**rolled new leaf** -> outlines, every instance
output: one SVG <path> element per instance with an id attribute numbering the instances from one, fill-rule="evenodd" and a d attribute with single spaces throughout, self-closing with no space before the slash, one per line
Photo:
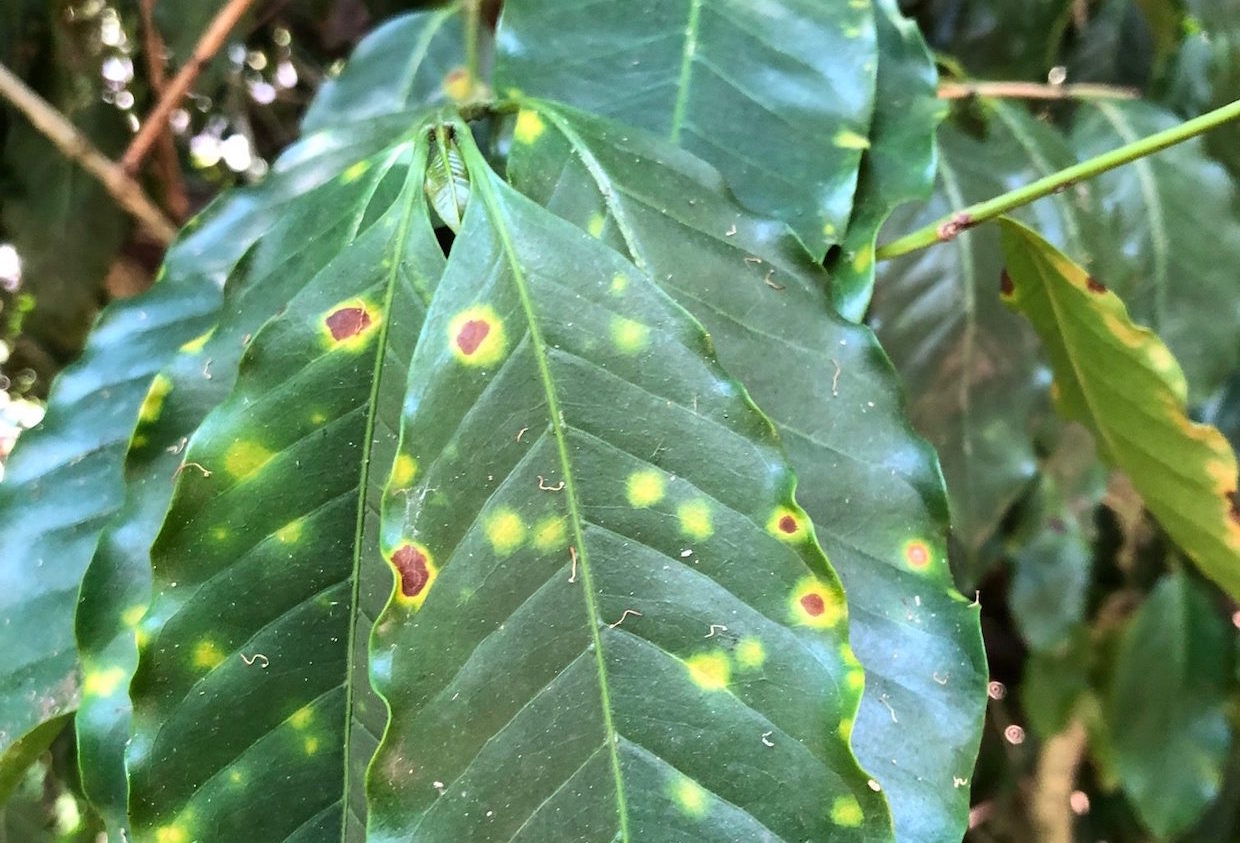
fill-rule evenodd
<path id="1" fill-rule="evenodd" d="M 1122 300 L 1030 229 L 1006 217 L 1000 221 L 1006 266 L 1001 295 L 1006 304 L 1027 316 L 1039 334 L 1052 362 L 1055 378 L 1052 393 L 1058 410 L 1065 418 L 1081 422 L 1094 433 L 1102 457 L 1129 476 L 1146 505 L 1171 537 L 1204 572 L 1232 596 L 1240 599 L 1240 517 L 1236 504 L 1237 460 L 1225 438 L 1213 427 L 1194 423 L 1186 416 L 1186 383 L 1177 361 L 1156 334 L 1131 322 Z"/>
<path id="2" fill-rule="evenodd" d="M 371 674 L 392 715 L 368 777 L 371 841 L 732 840 L 890 840 L 890 817 L 847 745 L 865 677 L 847 642 L 847 612 L 842 589 L 793 495 L 794 481 L 770 423 L 714 362 L 705 332 L 631 262 L 499 181 L 463 129 L 456 130 L 472 187 L 469 205 L 413 357 L 398 455 L 384 504 L 382 546 L 397 576 L 393 597 L 373 628 Z"/>

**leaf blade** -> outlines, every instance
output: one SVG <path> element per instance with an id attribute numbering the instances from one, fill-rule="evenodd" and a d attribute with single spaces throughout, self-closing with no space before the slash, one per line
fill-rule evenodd
<path id="1" fill-rule="evenodd" d="M 860 688 L 826 691 L 853 669 L 842 652 L 842 597 L 796 503 L 769 426 L 710 361 L 702 333 L 626 261 L 509 189 L 490 172 L 477 149 L 462 140 L 474 194 L 414 358 L 400 453 L 418 465 L 416 480 L 390 488 L 384 514 L 385 552 L 400 576 L 373 642 L 372 677 L 393 715 L 370 774 L 371 839 L 671 839 L 692 829 L 726 838 L 726 822 L 742 822 L 741 833 L 767 830 L 784 837 L 885 838 L 882 800 L 871 792 L 836 729 Z M 749 763 L 783 782 L 791 773 L 771 768 L 777 758 L 801 773 L 804 793 L 768 800 L 725 771 Z M 778 585 L 759 594 L 717 553 L 744 542 Z M 806 658 L 805 670 L 777 696 L 752 669 L 783 671 Z M 697 438 L 734 445 L 703 463 Z M 739 741 L 707 725 L 715 720 L 741 728 Z M 694 722 L 693 739 L 665 727 Z M 786 517 L 793 544 L 774 538 Z M 662 377 L 649 364 L 658 354 L 668 364 Z M 755 638 L 744 650 L 726 634 Z M 796 622 L 822 617 L 817 632 Z M 548 728 L 557 736 L 553 746 L 539 739 Z M 736 477 L 750 478 L 753 488 L 737 489 Z M 766 775 L 747 777 L 756 790 Z M 817 699 L 815 716 L 802 707 Z"/>
<path id="2" fill-rule="evenodd" d="M 1232 595 L 1240 594 L 1240 520 L 1234 515 L 1237 463 L 1229 444 L 1215 428 L 1191 422 L 1185 412 L 1186 386 L 1176 360 L 1153 332 L 1132 324 L 1122 301 L 1032 231 L 1010 219 L 1001 219 L 1001 234 L 1012 287 L 1004 302 L 1028 317 L 1041 336 L 1054 366 L 1057 410 L 1068 418 L 1082 422 L 1095 434 L 1103 457 L 1126 472 L 1152 513 L 1203 572 Z M 1141 417 L 1139 424 L 1120 407 Z"/>

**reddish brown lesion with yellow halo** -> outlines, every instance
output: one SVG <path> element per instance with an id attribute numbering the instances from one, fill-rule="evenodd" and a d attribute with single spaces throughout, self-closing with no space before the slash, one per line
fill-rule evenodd
<path id="1" fill-rule="evenodd" d="M 361 299 L 353 299 L 337 305 L 324 315 L 322 322 L 325 343 L 329 348 L 355 350 L 359 349 L 366 345 L 382 321 L 382 316 L 378 307 Z"/>
<path id="2" fill-rule="evenodd" d="M 437 575 L 438 571 L 427 548 L 417 542 L 407 542 L 398 547 L 387 559 L 396 572 L 396 599 L 399 604 L 414 609 L 420 608 L 426 597 Z"/>
<path id="3" fill-rule="evenodd" d="M 798 508 L 790 506 L 779 506 L 772 513 L 767 522 L 767 531 L 782 541 L 793 543 L 806 539 L 810 535 L 809 520 L 805 513 Z"/>
<path id="4" fill-rule="evenodd" d="M 908 567 L 916 571 L 923 571 L 929 568 L 934 559 L 933 551 L 928 543 L 920 539 L 911 539 L 903 544 L 902 555 L 904 560 Z"/>
<path id="5" fill-rule="evenodd" d="M 467 365 L 476 366 L 492 365 L 503 358 L 506 348 L 506 337 L 503 322 L 490 305 L 475 305 L 460 312 L 451 321 L 448 327 L 448 340 L 453 354 L 457 360 Z"/>
<path id="6" fill-rule="evenodd" d="M 844 619 L 846 613 L 844 596 L 841 589 L 811 576 L 801 580 L 793 590 L 789 601 L 792 619 L 797 624 L 818 629 L 827 629 L 835 627 Z"/>

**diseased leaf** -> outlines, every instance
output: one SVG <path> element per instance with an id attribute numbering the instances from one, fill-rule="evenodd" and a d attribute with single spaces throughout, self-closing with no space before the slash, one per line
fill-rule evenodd
<path id="1" fill-rule="evenodd" d="M 1171 838 L 1191 825 L 1217 793 L 1231 738 L 1227 715 L 1230 660 L 1227 626 L 1204 591 L 1183 571 L 1164 578 L 1134 616 L 1120 644 L 1109 700 L 1108 721 L 1116 725 L 1112 737 L 1119 780 L 1145 825 L 1160 839 Z"/>
<path id="2" fill-rule="evenodd" d="M 1225 170 L 1206 156 L 1203 142 L 1198 138 L 1099 176 L 1092 187 L 1112 228 L 1110 234 L 1123 251 L 1123 261 L 1115 266 L 1105 263 L 1097 267 L 1100 280 L 1123 297 L 1135 319 L 1160 335 L 1183 367 L 1191 403 L 1197 403 L 1219 386 L 1240 363 L 1236 326 L 1240 324 L 1240 302 L 1235 267 L 1240 264 L 1240 215 L 1237 211 L 1237 192 Z M 1072 129 L 1072 142 L 1081 158 L 1091 157 L 1179 123 L 1175 115 L 1146 103 L 1098 102 L 1082 107 Z"/>
<path id="3" fill-rule="evenodd" d="M 369 174 L 353 167 L 339 181 L 368 183 L 351 203 L 307 201 L 317 212 L 339 218 L 350 234 L 341 245 L 318 253 L 318 271 L 276 273 L 257 279 L 243 306 L 223 313 L 217 335 L 234 338 L 251 305 L 272 316 L 247 346 L 233 393 L 205 419 L 189 444 L 167 517 L 152 551 L 154 598 L 138 629 L 141 655 L 133 686 L 135 735 L 129 750 L 132 825 L 137 837 L 318 840 L 360 833 L 364 817 L 360 780 L 385 714 L 367 690 L 364 640 L 390 582 L 375 545 L 378 491 L 392 462 L 400 395 L 410 348 L 443 259 L 429 222 L 423 189 L 427 139 L 423 120 L 410 126 L 411 138 L 384 155 Z M 188 741 L 200 748 L 192 755 L 182 751 Z M 314 241 L 314 229 L 301 229 L 304 239 Z"/>
<path id="4" fill-rule="evenodd" d="M 889 840 L 887 808 L 851 755 L 847 740 L 865 677 L 847 644 L 844 594 L 792 492 L 794 484 L 771 425 L 712 361 L 705 333 L 627 260 L 513 191 L 492 173 L 471 140 L 457 130 L 473 193 L 414 356 L 396 469 L 383 506 L 384 550 L 399 576 L 393 599 L 375 627 L 371 674 L 392 715 L 369 775 L 371 841 L 724 840 Z M 535 112 L 522 112 L 517 142 L 529 142 Z"/>
<path id="5" fill-rule="evenodd" d="M 1006 264 L 1004 302 L 1027 317 L 1041 336 L 1056 377 L 1052 391 L 1059 414 L 1087 426 L 1095 435 L 1101 456 L 1128 475 L 1149 509 L 1171 537 L 1205 573 L 1233 596 L 1240 596 L 1240 521 L 1236 507 L 1237 461 L 1226 440 L 1215 428 L 1192 423 L 1185 414 L 1186 386 L 1179 364 L 1154 333 L 1133 324 L 1122 301 L 1035 233 L 1009 218 L 1000 220 Z"/>
<path id="6" fill-rule="evenodd" d="M 851 638 L 866 672 L 868 686 L 851 736 L 855 752 L 882 787 L 892 807 L 898 839 L 949 839 L 963 834 L 968 807 L 968 791 L 951 783 L 969 776 L 979 739 L 986 673 L 975 611 L 952 590 L 945 563 L 946 504 L 934 454 L 906 426 L 891 368 L 868 329 L 842 323 L 829 306 L 826 275 L 783 226 L 744 212 L 727 192 L 716 170 L 647 134 L 561 107 L 531 102 L 518 120 L 543 127 L 533 142 L 513 144 L 508 175 L 519 189 L 630 258 L 707 327 L 724 366 L 740 379 L 777 426 L 800 479 L 798 494 L 848 592 Z"/>
<path id="7" fill-rule="evenodd" d="M 395 18 L 378 28 L 359 44 L 340 75 L 325 82 L 302 118 L 302 132 L 307 133 L 330 127 L 354 126 L 368 119 L 450 101 L 462 101 L 474 91 L 474 85 L 463 63 L 464 21 L 460 2 L 452 2 L 438 8 L 414 12 Z"/>
<path id="8" fill-rule="evenodd" d="M 909 413 L 916 427 L 938 449 L 951 502 L 953 533 L 963 547 L 958 574 L 966 591 L 981 578 L 988 560 L 982 549 L 1011 505 L 1021 495 L 1036 471 L 1031 427 L 1043 408 L 1046 380 L 1039 365 L 1036 336 L 1023 321 L 1001 307 L 996 294 L 1002 263 L 997 232 L 987 226 L 964 231 L 950 243 L 881 264 L 870 321 L 901 375 L 909 393 Z M 1062 136 L 1019 110 L 1003 104 L 991 104 L 984 139 L 975 139 L 949 123 L 939 128 L 938 182 L 930 202 L 921 207 L 897 209 L 887 230 L 906 232 L 1075 162 Z M 1022 210 L 1022 217 L 1082 259 L 1101 245 L 1090 225 L 1093 207 L 1083 192 L 1069 192 L 1041 200 Z"/>
<path id="9" fill-rule="evenodd" d="M 937 72 L 917 25 L 902 16 L 896 0 L 875 0 L 879 60 L 876 103 L 868 149 L 863 153 L 852 215 L 840 250 L 828 265 L 831 275 L 831 294 L 836 310 L 850 320 L 861 321 L 869 305 L 875 274 L 874 247 L 878 230 L 894 208 L 906 201 L 927 198 L 934 184 L 935 150 L 935 130 L 944 113 L 940 101 L 936 98 Z"/>
<path id="10" fill-rule="evenodd" d="M 873 6 L 868 2 L 821 3 L 816 0 L 772 0 L 758 4 L 742 0 L 692 0 L 686 3 L 582 3 L 571 0 L 507 0 L 497 33 L 496 90 L 553 99 L 657 133 L 717 166 L 743 203 L 765 216 L 786 220 L 818 259 L 842 237 L 848 222 L 862 150 L 867 146 L 878 64 Z"/>

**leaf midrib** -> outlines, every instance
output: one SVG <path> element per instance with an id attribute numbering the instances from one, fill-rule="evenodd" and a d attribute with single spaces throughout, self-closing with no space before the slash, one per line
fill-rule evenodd
<path id="1" fill-rule="evenodd" d="M 674 106 L 669 134 L 670 141 L 678 144 L 688 102 L 688 93 L 692 76 L 692 65 L 696 50 L 701 7 L 703 0 L 690 0 L 686 26 L 684 32 L 684 43 L 677 87 L 677 96 Z"/>
<path id="2" fill-rule="evenodd" d="M 370 480 L 376 420 L 379 414 L 379 394 L 386 355 L 388 337 L 393 320 L 391 311 L 403 256 L 407 246 L 414 210 L 423 198 L 421 179 L 416 176 L 425 169 L 418 166 L 420 160 L 424 165 L 427 152 L 423 135 L 420 131 L 414 143 L 404 191 L 404 202 L 389 272 L 386 281 L 381 323 L 376 341 L 370 393 L 367 404 L 366 427 L 362 442 L 361 469 L 357 491 L 359 501 L 353 545 L 353 557 L 348 639 L 346 652 L 344 745 L 346 749 L 343 766 L 341 831 L 340 840 L 347 840 L 349 811 L 355 806 L 351 794 L 352 763 L 348 751 L 354 720 L 354 683 L 357 623 L 359 612 L 362 550 L 368 515 L 366 501 Z M 429 304 L 425 290 L 416 289 L 425 306 Z"/>
<path id="3" fill-rule="evenodd" d="M 613 720 L 602 643 L 599 628 L 601 621 L 593 598 L 594 590 L 588 552 L 584 541 L 583 524 L 573 470 L 557 396 L 548 361 L 547 346 L 538 323 L 524 272 L 517 255 L 511 234 L 506 225 L 491 178 L 491 169 L 468 135 L 468 127 L 461 126 L 459 133 L 464 136 L 461 151 L 471 175 L 471 184 L 478 188 L 478 195 L 500 240 L 527 323 L 532 349 L 547 402 L 547 407 L 565 486 L 565 497 L 577 550 L 577 559 L 597 669 L 602 712 L 614 782 L 619 824 L 619 840 L 629 841 L 628 820 L 623 778 L 618 754 L 617 733 Z"/>

